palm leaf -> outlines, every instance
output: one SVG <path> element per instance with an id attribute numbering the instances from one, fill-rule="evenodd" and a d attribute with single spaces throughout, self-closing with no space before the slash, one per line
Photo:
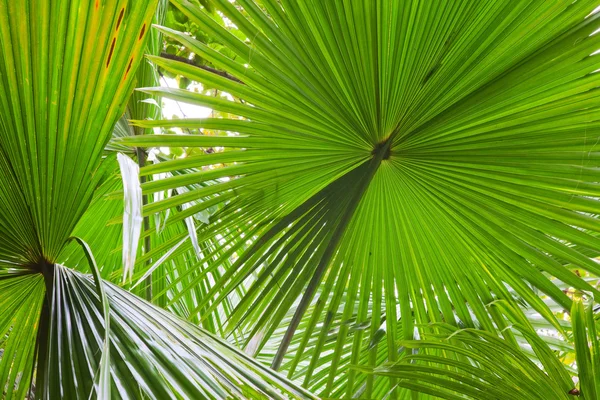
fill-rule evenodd
<path id="1" fill-rule="evenodd" d="M 14 241 L 21 257 L 11 256 L 11 261 L 34 265 L 43 260 L 54 262 L 93 196 L 104 146 L 110 138 L 113 126 L 124 110 L 124 104 L 131 91 L 134 73 L 140 61 L 153 11 L 152 1 L 144 1 L 135 11 L 128 8 L 126 1 L 67 2 L 50 6 L 48 1 L 20 2 L 1 1 L 1 32 L 0 59 L 1 145 L 4 161 L 11 168 L 2 173 L 3 187 L 11 188 L 13 199 L 2 203 L 3 224 L 8 242 Z"/>
<path id="2" fill-rule="evenodd" d="M 158 29 L 243 83 L 170 59 L 151 58 L 161 68 L 213 86 L 243 100 L 239 103 L 180 89 L 148 88 L 144 92 L 207 107 L 239 117 L 232 119 L 200 119 L 135 122 L 139 127 L 179 127 L 218 132 L 213 135 L 154 135 L 123 139 L 122 144 L 151 147 L 225 147 L 226 152 L 173 160 L 141 170 L 141 174 L 197 169 L 197 173 L 185 174 L 141 185 L 146 194 L 205 182 L 206 186 L 146 206 L 147 215 L 199 200 L 212 205 L 218 195 L 225 205 L 210 225 L 200 229 L 199 236 L 221 235 L 227 243 L 204 261 L 219 269 L 229 250 L 238 251 L 250 236 L 252 244 L 218 280 L 189 318 L 202 314 L 206 318 L 244 282 L 251 285 L 229 317 L 228 332 L 250 329 L 247 342 L 260 337 L 259 351 L 292 307 L 296 310 L 271 364 L 278 369 L 304 318 L 309 318 L 302 343 L 316 330 L 328 331 L 327 313 L 344 303 L 343 318 L 351 317 L 358 302 L 357 323 L 372 322 L 370 333 L 340 330 L 323 395 L 329 395 L 338 376 L 342 348 L 353 342 L 357 350 L 365 335 L 374 339 L 384 312 L 388 361 L 397 360 L 396 340 L 413 340 L 416 325 L 436 321 L 500 331 L 507 326 L 507 319 L 489 304 L 501 299 L 514 308 L 521 299 L 560 329 L 556 320 L 532 287 L 568 310 L 572 301 L 556 286 L 559 281 L 598 296 L 599 292 L 572 271 L 577 268 L 599 275 L 600 267 L 591 258 L 598 256 L 598 152 L 598 55 L 598 14 L 590 15 L 596 4 L 588 0 L 569 3 L 537 1 L 480 3 L 468 2 L 373 2 L 263 1 L 260 6 L 249 0 L 215 2 L 215 6 L 249 38 L 243 42 L 218 24 L 211 15 L 186 0 L 173 1 L 182 12 L 236 55 L 235 61 L 183 33 L 164 28 Z M 199 168 L 225 162 L 236 165 L 206 174 Z M 353 372 L 348 372 L 347 397 L 355 393 Z M 318 292 L 321 301 L 310 316 L 304 315 Z M 505 339 L 515 342 L 510 330 L 504 330 Z M 372 314 L 366 313 L 372 297 Z M 304 344 L 294 350 L 304 353 Z"/>
<path id="3" fill-rule="evenodd" d="M 552 364 L 542 369 L 532 361 L 522 352 L 501 339 L 484 331 L 470 330 L 453 331 L 448 341 L 433 340 L 403 341 L 402 345 L 419 350 L 415 354 L 407 356 L 394 365 L 378 367 L 375 371 L 379 374 L 397 377 L 399 386 L 449 399 L 467 398 L 472 399 L 490 399 L 521 398 L 542 399 L 546 398 L 569 399 L 569 392 L 574 389 L 573 384 L 563 366 L 553 355 L 548 348 L 543 348 Z"/>
<path id="4" fill-rule="evenodd" d="M 36 337 L 38 330 L 38 321 L 44 296 L 44 281 L 40 275 L 26 274 L 8 278 L 0 275 L 0 308 L 2 312 L 0 316 L 0 389 L 3 399 L 21 399 L 25 398 L 30 387 L 31 375 L 34 369 Z"/>
<path id="5" fill-rule="evenodd" d="M 529 327 L 515 324 L 514 328 L 522 334 L 532 352 L 528 352 L 484 331 L 471 329 L 460 330 L 447 325 L 431 327 L 434 333 L 424 340 L 416 341 L 402 341 L 402 345 L 415 350 L 413 354 L 405 356 L 395 364 L 383 365 L 372 371 L 377 374 L 396 377 L 399 386 L 448 399 L 494 399 L 515 398 L 542 399 L 571 399 L 573 394 L 583 399 L 597 398 L 597 379 L 594 374 L 597 363 L 598 340 L 593 312 L 593 303 L 588 306 L 586 312 L 581 298 L 577 298 L 573 303 L 571 314 L 576 355 L 579 374 L 579 388 L 575 387 L 566 366 L 555 355 L 549 346 L 537 336 L 536 332 Z M 591 353 L 597 358 L 592 361 Z"/>
<path id="6" fill-rule="evenodd" d="M 245 356 L 226 343 L 191 324 L 177 318 L 165 311 L 144 301 L 112 284 L 104 282 L 103 286 L 110 309 L 110 370 L 113 394 L 118 398 L 172 398 L 175 392 L 180 398 L 254 398 L 258 399 L 285 398 L 313 398 L 310 394 L 294 386 L 273 372 Z M 43 398 L 60 397 L 62 392 L 85 398 L 91 390 L 100 360 L 104 329 L 104 321 L 102 307 L 94 282 L 91 277 L 61 266 L 55 267 L 51 321 L 49 328 L 47 357 L 42 369 L 46 374 L 43 383 L 37 386 L 37 390 L 43 390 Z"/>
<path id="7" fill-rule="evenodd" d="M 122 116 L 135 82 L 136 69 L 141 62 L 157 0 L 142 0 L 134 5 L 130 0 L 62 1 L 36 0 L 15 2 L 0 0 L 0 206 L 0 388 L 3 397 L 20 399 L 34 394 L 37 398 L 109 398 L 111 393 L 121 398 L 313 398 L 310 394 L 245 356 L 214 336 L 123 290 L 100 279 L 101 272 L 91 247 L 83 239 L 75 238 L 84 250 L 75 251 L 68 244 L 74 232 L 93 238 L 93 247 L 101 250 L 102 274 L 112 276 L 113 272 L 122 272 L 122 267 L 114 263 L 114 239 L 122 228 L 105 228 L 111 219 L 122 212 L 122 203 L 108 201 L 105 195 L 119 188 L 115 157 L 104 153 L 116 121 Z M 91 271 L 95 279 L 58 264 L 59 259 L 73 268 Z"/>
<path id="8" fill-rule="evenodd" d="M 122 181 L 119 175 L 119 167 L 115 153 L 106 157 L 103 162 L 105 166 L 105 176 L 96 189 L 93 199 L 88 208 L 77 224 L 72 235 L 83 239 L 89 244 L 95 257 L 103 277 L 108 278 L 116 271 L 122 275 L 121 251 L 123 231 L 122 224 L 108 224 L 111 219 L 118 218 L 122 220 L 123 212 L 123 199 L 108 199 L 106 195 L 112 192 L 123 188 Z M 91 273 L 90 267 L 85 254 L 77 243 L 71 242 L 64 248 L 59 259 L 61 264 L 76 268 L 79 272 Z"/>
<path id="9" fill-rule="evenodd" d="M 586 399 L 592 399 L 597 398 L 600 393 L 600 383 L 597 377 L 599 373 L 600 365 L 600 336 L 599 338 L 596 318 L 593 311 L 593 303 L 588 306 L 586 311 L 583 303 L 583 299 L 580 297 L 574 301 L 571 311 L 576 358 L 579 374 L 579 379 L 581 391 L 581 398 Z"/>

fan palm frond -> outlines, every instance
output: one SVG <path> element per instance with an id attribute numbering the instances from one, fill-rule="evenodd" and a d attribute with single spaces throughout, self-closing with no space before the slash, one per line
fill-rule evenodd
<path id="1" fill-rule="evenodd" d="M 353 371 L 339 371 L 341 350 L 352 343 L 352 363 L 358 363 L 360 343 L 375 338 L 384 315 L 388 361 L 398 360 L 397 340 L 414 340 L 419 325 L 435 322 L 481 328 L 515 342 L 505 316 L 489 305 L 501 299 L 512 307 L 522 300 L 560 330 L 559 322 L 534 290 L 540 291 L 567 310 L 572 304 L 557 282 L 598 295 L 599 291 L 573 272 L 578 268 L 599 276 L 598 253 L 598 144 L 600 136 L 598 55 L 600 18 L 592 1 L 562 2 L 444 2 L 262 1 L 260 6 L 251 0 L 215 1 L 215 6 L 248 37 L 244 42 L 216 22 L 208 12 L 185 0 L 173 0 L 182 13 L 235 54 L 235 61 L 180 31 L 158 29 L 237 79 L 233 80 L 173 59 L 150 57 L 162 69 L 211 85 L 244 101 L 236 102 L 182 89 L 146 88 L 144 92 L 211 108 L 237 117 L 135 122 L 139 127 L 178 127 L 213 131 L 217 134 L 158 135 L 121 139 L 122 145 L 154 147 L 220 147 L 227 151 L 169 161 L 140 170 L 142 174 L 198 170 L 141 185 L 146 194 L 202 183 L 206 185 L 146 206 L 146 216 L 203 199 L 207 207 L 220 200 L 224 204 L 210 224 L 199 229 L 199 236 L 219 236 L 224 242 L 206 261 L 213 269 L 226 268 L 189 318 L 207 317 L 243 283 L 250 286 L 228 318 L 228 331 L 251 330 L 246 343 L 258 340 L 259 352 L 293 307 L 295 311 L 271 363 L 278 370 L 293 340 L 300 336 L 299 354 L 316 330 L 324 336 L 330 327 L 329 315 L 343 305 L 342 320 L 347 320 L 356 312 L 357 324 L 371 324 L 368 332 L 340 328 L 322 395 L 329 396 L 339 375 L 348 377 L 347 397 L 357 392 Z M 230 268 L 220 262 L 234 253 L 239 256 Z M 231 166 L 205 172 L 200 168 L 221 163 Z M 323 357 L 323 348 L 316 348 L 312 357 Z M 315 378 L 309 368 L 307 386 Z M 313 313 L 305 313 L 314 302 Z"/>

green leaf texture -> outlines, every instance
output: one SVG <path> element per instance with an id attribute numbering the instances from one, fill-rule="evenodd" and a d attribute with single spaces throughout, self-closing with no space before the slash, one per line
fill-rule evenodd
<path id="1" fill-rule="evenodd" d="M 141 185 L 146 194 L 181 188 L 191 189 L 145 206 L 145 216 L 186 205 L 188 216 L 221 202 L 223 206 L 207 226 L 198 227 L 198 239 L 218 237 L 220 241 L 197 265 L 201 275 L 191 280 L 191 268 L 164 289 L 174 305 L 193 285 L 213 279 L 212 271 L 220 271 L 216 282 L 187 317 L 207 320 L 225 301 L 237 304 L 228 316 L 225 334 L 245 333 L 244 344 L 259 352 L 283 323 L 287 328 L 269 362 L 292 376 L 299 367 L 305 372 L 305 386 L 322 379 L 319 394 L 325 397 L 373 396 L 372 376 L 363 387 L 361 373 L 348 367 L 355 363 L 375 367 L 379 362 L 377 339 L 384 329 L 388 362 L 399 358 L 398 341 L 417 339 L 424 323 L 436 322 L 482 329 L 515 341 L 506 316 L 492 305 L 500 301 L 517 310 L 519 302 L 537 311 L 559 330 L 559 323 L 539 296 L 540 292 L 568 311 L 572 302 L 557 284 L 588 291 L 597 299 L 600 292 L 575 273 L 576 268 L 599 276 L 598 240 L 600 134 L 598 57 L 600 20 L 593 1 L 549 2 L 545 0 L 477 2 L 263 0 L 214 1 L 216 7 L 249 38 L 244 42 L 214 21 L 212 15 L 186 0 L 173 0 L 181 12 L 235 54 L 235 61 L 181 32 L 159 27 L 161 31 L 243 83 L 177 61 L 151 57 L 153 62 L 168 71 L 209 85 L 242 100 L 232 101 L 182 89 L 146 88 L 145 92 L 231 114 L 231 119 L 216 118 L 134 122 L 141 127 L 182 127 L 199 133 L 183 135 L 147 135 L 118 141 L 129 146 L 224 148 L 222 152 L 175 159 L 141 169 L 141 174 L 173 173 L 170 177 Z M 335 314 L 370 329 L 353 330 L 341 325 L 333 347 L 324 346 Z M 319 358 L 330 357 L 325 380 L 315 367 Z M 360 352 L 364 340 L 375 343 L 366 362 Z M 236 289 L 247 286 L 244 297 L 237 300 Z M 309 350 L 315 362 L 299 362 Z M 227 168 L 207 168 L 224 163 Z M 396 386 L 390 378 L 388 391 Z"/>

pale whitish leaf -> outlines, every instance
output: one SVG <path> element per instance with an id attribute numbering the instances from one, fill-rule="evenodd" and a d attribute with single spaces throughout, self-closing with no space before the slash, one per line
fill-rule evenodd
<path id="1" fill-rule="evenodd" d="M 195 214 L 194 213 L 194 218 L 205 224 L 209 224 L 210 222 L 210 216 L 211 214 L 209 210 L 203 210 L 199 212 Z"/>
<path id="2" fill-rule="evenodd" d="M 148 99 L 140 100 L 140 102 L 150 104 L 155 105 L 155 106 L 160 108 L 160 106 L 156 100 L 152 98 L 146 98 Z"/>
<path id="3" fill-rule="evenodd" d="M 202 259 L 202 253 L 199 245 L 198 240 L 196 229 L 194 221 L 194 215 L 189 217 L 185 218 L 185 223 L 187 227 L 191 243 L 198 259 Z M 181 205 L 182 212 L 188 209 L 193 205 L 186 203 Z M 186 187 L 178 188 L 178 192 L 185 193 L 189 191 Z"/>
<path id="4" fill-rule="evenodd" d="M 191 242 L 197 256 L 199 260 L 203 257 L 199 246 L 197 234 L 193 216 L 185 218 L 186 227 L 187 226 Z M 181 206 L 183 211 L 187 210 L 190 206 L 190 205 L 186 203 Z"/>
<path id="5" fill-rule="evenodd" d="M 123 182 L 124 202 L 123 227 L 123 280 L 129 279 L 132 276 L 135 263 L 143 219 L 142 214 L 142 193 L 139 178 L 139 166 L 129 157 L 119 152 L 118 159 Z"/>

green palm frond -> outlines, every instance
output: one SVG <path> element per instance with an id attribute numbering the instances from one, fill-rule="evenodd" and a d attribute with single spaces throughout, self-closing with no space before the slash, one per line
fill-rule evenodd
<path id="1" fill-rule="evenodd" d="M 314 398 L 311 394 L 239 352 L 224 341 L 100 278 L 100 273 L 111 279 L 122 270 L 119 245 L 122 226 L 106 226 L 123 212 L 122 200 L 114 202 L 105 195 L 121 188 L 115 156 L 105 152 L 116 122 L 123 114 L 133 89 L 158 0 L 59 0 L 16 1 L 0 0 L 0 390 L 2 399 L 44 398 L 109 398 L 111 393 L 120 398 Z M 90 240 L 91 246 L 79 237 L 70 245 L 74 234 Z M 74 269 L 93 272 L 93 278 Z"/>
<path id="2" fill-rule="evenodd" d="M 335 312 L 328 311 L 323 329 L 314 329 L 310 324 L 310 318 L 304 318 L 300 323 L 280 367 L 281 373 L 288 373 L 290 378 L 306 386 L 311 392 L 318 393 L 330 383 L 331 387 L 330 398 L 344 398 L 349 387 L 356 387 L 355 393 L 358 395 L 366 391 L 368 386 L 372 398 L 384 398 L 389 389 L 389 382 L 386 378 L 354 369 L 353 365 L 366 365 L 370 362 L 378 366 L 386 362 L 388 354 L 384 316 L 376 326 L 371 326 L 370 322 L 364 323 L 357 323 L 358 302 L 356 302 L 354 310 L 347 320 L 343 314 L 345 304 L 340 304 Z M 294 315 L 293 308 L 287 314 L 277 329 L 266 338 L 266 343 L 258 353 L 256 348 L 261 342 L 261 334 L 255 336 L 245 348 L 245 352 L 251 355 L 255 353 L 257 359 L 269 364 L 274 356 Z M 346 330 L 352 334 L 361 334 L 361 342 L 346 341 L 341 347 L 337 344 L 339 337 Z M 338 376 L 330 376 L 329 369 L 333 358 L 338 358 Z M 312 315 L 318 307 L 318 303 L 312 303 L 307 310 L 307 315 Z M 366 314 L 369 318 L 373 311 L 371 301 Z M 402 336 L 400 330 L 395 336 Z M 352 379 L 347 375 L 352 372 Z M 370 332 L 375 332 L 371 337 Z"/>
<path id="3" fill-rule="evenodd" d="M 103 150 L 110 137 L 114 124 L 124 111 L 125 102 L 131 92 L 134 74 L 140 61 L 154 8 L 153 1 L 144 1 L 134 10 L 127 7 L 128 2 L 114 0 L 99 2 L 68 1 L 61 5 L 60 11 L 52 12 L 48 2 L 4 1 L 0 2 L 0 80 L 1 150 L 3 154 L 2 188 L 10 188 L 10 198 L 2 201 L 2 217 L 7 243 L 15 242 L 11 254 L 0 253 L 0 258 L 19 263 L 35 265 L 42 261 L 55 262 L 67 239 L 92 198 L 96 184 Z M 60 5 L 53 4 L 51 8 L 58 10 Z"/>
<path id="4" fill-rule="evenodd" d="M 269 369 L 252 360 L 221 340 L 112 284 L 103 283 L 110 309 L 110 373 L 112 377 L 112 394 L 118 398 L 172 398 L 175 392 L 181 398 L 201 398 L 212 399 L 235 398 L 276 399 L 281 398 L 313 398 L 310 394 L 288 382 Z M 49 374 L 35 390 L 43 390 L 43 398 L 60 398 L 63 392 L 82 399 L 91 391 L 100 358 L 104 329 L 104 320 L 96 286 L 91 277 L 58 265 L 55 270 L 51 322 L 49 329 L 47 357 L 41 369 Z M 60 371 L 58 380 L 52 371 Z"/>
<path id="5" fill-rule="evenodd" d="M 578 268 L 599 276 L 598 253 L 598 142 L 600 137 L 598 56 L 600 17 L 592 12 L 595 2 L 490 2 L 282 1 L 215 1 L 215 6 L 248 37 L 244 42 L 219 25 L 210 14 L 184 0 L 172 1 L 191 20 L 235 54 L 235 61 L 183 33 L 164 28 L 158 29 L 238 80 L 234 80 L 171 59 L 151 58 L 159 67 L 226 92 L 244 101 L 235 102 L 181 89 L 147 88 L 144 92 L 207 107 L 239 117 L 231 119 L 199 119 L 135 122 L 139 127 L 174 127 L 218 131 L 215 135 L 154 135 L 123 139 L 122 144 L 151 147 L 224 147 L 224 152 L 177 159 L 142 169 L 141 174 L 197 170 L 141 185 L 147 194 L 204 182 L 205 186 L 146 206 L 146 216 L 195 201 L 225 204 L 209 226 L 199 228 L 199 236 L 221 235 L 225 243 L 204 261 L 215 268 L 227 268 L 190 316 L 207 318 L 244 282 L 249 288 L 228 318 L 228 332 L 251 330 L 246 343 L 259 339 L 258 351 L 281 324 L 290 309 L 296 309 L 271 364 L 279 369 L 291 342 L 301 335 L 305 344 L 315 331 L 328 332 L 328 314 L 342 305 L 342 320 L 356 314 L 357 324 L 370 323 L 370 332 L 351 332 L 348 327 L 340 328 L 329 367 L 330 378 L 320 393 L 328 397 L 339 374 L 348 374 L 347 397 L 355 393 L 352 371 L 339 371 L 341 350 L 352 343 L 352 363 L 358 363 L 361 342 L 374 338 L 384 315 L 388 361 L 398 359 L 397 340 L 412 340 L 419 324 L 442 322 L 502 333 L 508 341 L 515 342 L 505 316 L 490 305 L 501 299 L 513 308 L 522 300 L 560 330 L 559 323 L 537 293 L 541 292 L 567 310 L 572 302 L 556 284 L 560 282 L 599 295 L 599 291 L 573 272 Z M 231 268 L 219 263 L 240 249 Z M 205 172 L 200 168 L 226 162 L 228 167 Z M 317 297 L 321 300 L 309 316 L 305 312 Z M 243 252 L 241 245 L 249 239 L 253 243 Z M 304 343 L 293 350 L 303 354 Z"/>
<path id="6" fill-rule="evenodd" d="M 560 330 L 558 322 L 534 288 L 568 310 L 572 301 L 557 287 L 558 282 L 599 295 L 598 290 L 572 272 L 580 268 L 598 276 L 598 211 L 598 95 L 600 58 L 592 54 L 600 45 L 600 36 L 593 34 L 600 25 L 594 2 L 443 2 L 436 5 L 422 2 L 265 1 L 259 6 L 249 0 L 215 1 L 215 6 L 249 38 L 243 42 L 220 25 L 206 12 L 185 0 L 172 2 L 191 20 L 237 55 L 235 61 L 181 32 L 159 28 L 164 33 L 238 79 L 240 83 L 178 61 L 151 57 L 163 69 L 210 85 L 244 100 L 240 103 L 180 89 L 148 88 L 145 92 L 229 113 L 240 118 L 137 121 L 138 127 L 180 127 L 221 132 L 215 135 L 151 135 L 120 140 L 123 144 L 152 147 L 225 147 L 225 152 L 171 160 L 142 170 L 142 174 L 197 169 L 197 173 L 186 173 L 141 186 L 147 194 L 204 182 L 206 186 L 146 206 L 147 215 L 202 199 L 213 205 L 217 194 L 225 205 L 210 225 L 199 229 L 199 236 L 221 235 L 227 243 L 205 262 L 215 266 L 249 237 L 252 243 L 223 274 L 191 315 L 208 315 L 244 282 L 251 285 L 228 319 L 228 332 L 250 329 L 247 342 L 257 338 L 261 349 L 292 307 L 296 310 L 271 364 L 278 369 L 292 341 L 301 334 L 303 344 L 315 331 L 328 332 L 328 314 L 343 304 L 343 320 L 356 313 L 357 323 L 372 323 L 370 332 L 352 332 L 342 326 L 332 354 L 339 354 L 350 342 L 356 350 L 366 338 L 374 338 L 384 314 L 389 362 L 398 358 L 397 339 L 412 340 L 418 323 L 442 322 L 500 332 L 514 343 L 506 317 L 491 305 L 501 299 L 513 309 L 522 300 Z M 340 356 L 331 357 L 329 376 L 337 376 Z M 231 166 L 206 173 L 199 168 L 226 162 Z M 321 394 L 330 395 L 335 379 L 330 378 Z M 320 300 L 311 315 L 304 316 L 318 294 Z M 305 317 L 309 319 L 303 332 L 296 331 Z M 303 354 L 305 344 L 293 350 Z M 347 397 L 356 389 L 350 383 Z M 366 314 L 371 300 L 373 313 Z"/>
<path id="7" fill-rule="evenodd" d="M 432 328 L 437 332 L 424 340 L 416 341 L 402 341 L 402 345 L 414 350 L 413 354 L 405 356 L 395 364 L 381 366 L 372 371 L 377 374 L 396 377 L 399 386 L 448 399 L 506 399 L 510 398 L 545 399 L 571 399 L 575 396 L 584 399 L 597 399 L 598 388 L 597 369 L 599 364 L 598 349 L 597 322 L 594 318 L 593 304 L 588 305 L 586 312 L 581 298 L 573 302 L 571 315 L 579 377 L 577 388 L 565 365 L 557 358 L 548 345 L 537 336 L 536 332 L 525 326 L 513 325 L 524 335 L 531 350 L 529 353 L 485 331 L 470 329 L 460 330 L 447 325 Z"/>
<path id="8" fill-rule="evenodd" d="M 119 175 L 119 167 L 115 153 L 104 158 L 103 163 L 106 167 L 105 177 L 100 183 L 88 208 L 77 224 L 72 234 L 74 236 L 83 238 L 91 247 L 103 277 L 108 279 L 116 270 L 122 276 L 121 254 L 123 225 L 119 224 L 109 224 L 110 220 L 117 218 L 122 219 L 123 211 L 123 199 L 108 199 L 106 195 L 122 188 L 122 181 Z M 81 272 L 91 272 L 85 255 L 80 246 L 74 242 L 65 247 L 60 257 L 60 263 L 75 268 Z"/>
<path id="9" fill-rule="evenodd" d="M 2 1 L 0 5 L 0 191 L 0 261 L 3 288 L 2 335 L 4 355 L 0 364 L 1 388 L 8 398 L 23 398 L 29 387 L 36 360 L 46 339 L 47 316 L 50 311 L 48 294 L 44 295 L 44 286 L 51 287 L 51 272 L 79 220 L 92 200 L 96 187 L 106 180 L 108 162 L 102 162 L 103 150 L 132 90 L 134 73 L 141 60 L 155 5 L 153 0 L 140 1 L 135 12 L 125 0 L 87 1 Z M 36 373 L 38 379 L 45 372 L 39 368 Z"/>
<path id="10" fill-rule="evenodd" d="M 44 281 L 41 275 L 27 274 L 22 275 L 8 278 L 0 275 L 0 334 L 0 394 L 3 399 L 21 399 L 25 398 L 30 388 L 31 376 L 34 370 L 37 329 L 44 296 Z"/>
<path id="11" fill-rule="evenodd" d="M 542 369 L 518 349 L 487 331 L 468 330 L 454 331 L 448 342 L 436 340 L 402 341 L 403 346 L 419 349 L 416 353 L 405 357 L 396 364 L 377 368 L 375 373 L 396 377 L 399 386 L 448 399 L 506 399 L 510 398 L 545 399 L 549 398 L 570 399 L 569 393 L 575 386 L 561 363 L 546 348 L 546 358 L 552 362 L 549 370 Z"/>
<path id="12" fill-rule="evenodd" d="M 597 376 L 600 375 L 600 337 L 598 333 L 600 317 L 597 313 L 594 313 L 594 304 L 589 304 L 586 311 L 582 299 L 579 298 L 574 301 L 571 311 L 571 317 L 573 328 L 573 339 L 575 346 L 576 360 L 579 373 L 579 383 L 581 391 L 581 395 L 583 399 L 594 399 L 600 397 L 600 381 Z"/>
<path id="13" fill-rule="evenodd" d="M 377 366 L 376 370 L 385 370 L 389 365 L 387 361 L 388 347 L 384 309 L 379 325 L 371 326 L 369 322 L 361 324 L 357 323 L 357 301 L 350 319 L 344 319 L 342 314 L 345 304 L 339 304 L 337 312 L 328 311 L 325 328 L 306 333 L 306 329 L 310 327 L 310 318 L 304 318 L 299 325 L 280 368 L 283 373 L 293 371 L 289 378 L 306 385 L 309 390 L 318 394 L 331 381 L 330 398 L 344 398 L 349 386 L 354 386 L 356 396 L 368 391 L 373 398 L 380 399 L 390 395 L 389 382 L 384 374 L 373 374 L 372 369 L 360 367 L 370 363 Z M 563 329 L 557 330 L 533 309 L 523 309 L 524 318 L 499 303 L 493 305 L 511 321 L 510 332 L 515 341 L 510 343 L 516 351 L 525 355 L 536 363 L 540 361 L 528 342 L 532 339 L 528 333 L 534 332 L 547 347 L 553 351 L 557 359 L 563 361 L 570 359 L 574 360 L 574 345 L 565 339 L 569 336 L 570 325 L 569 321 L 560 321 Z M 280 326 L 269 336 L 265 345 L 256 356 L 259 361 L 270 362 L 276 353 L 277 349 L 294 314 L 292 309 L 281 322 Z M 341 346 L 337 346 L 339 335 L 346 329 L 351 334 L 361 333 L 362 342 L 354 342 L 348 341 Z M 329 369 L 333 358 L 338 358 L 338 376 L 330 376 Z M 254 354 L 257 342 L 254 338 L 244 351 L 249 354 Z M 407 387 L 405 392 L 396 387 L 397 396 L 401 399 L 411 397 Z M 402 344 L 394 343 L 399 355 L 406 355 L 407 349 Z M 307 315 L 312 315 L 319 304 L 311 304 L 307 311 Z M 518 329 L 514 328 L 515 323 L 528 328 L 524 334 Z M 369 318 L 373 312 L 371 300 L 366 313 Z M 397 331 L 394 336 L 402 338 L 402 331 Z M 430 329 L 424 329 L 426 340 Z M 472 315 L 475 325 L 478 326 L 476 317 Z M 303 348 L 302 353 L 297 348 Z M 314 353 L 320 354 L 315 358 Z M 571 372 L 571 368 L 566 369 Z"/>

